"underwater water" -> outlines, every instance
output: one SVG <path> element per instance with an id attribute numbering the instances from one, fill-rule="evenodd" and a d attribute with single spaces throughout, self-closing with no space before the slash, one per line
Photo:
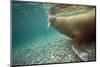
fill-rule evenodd
<path id="1" fill-rule="evenodd" d="M 12 61 L 13 65 L 25 65 L 38 64 L 55 63 L 72 62 L 77 62 L 81 61 L 72 50 L 71 47 L 72 43 L 73 44 L 71 39 L 69 37 L 65 36 L 62 34 L 53 29 L 52 27 L 48 29 L 47 27 L 48 23 L 48 16 L 47 12 L 44 7 L 43 3 L 34 3 L 22 2 L 18 2 L 14 1 L 16 2 L 12 2 Z"/>

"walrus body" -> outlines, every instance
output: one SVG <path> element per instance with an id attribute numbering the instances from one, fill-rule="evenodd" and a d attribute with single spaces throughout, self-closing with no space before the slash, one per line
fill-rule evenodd
<path id="1" fill-rule="evenodd" d="M 50 13 L 49 18 L 49 24 L 54 28 L 60 32 L 70 37 L 74 40 L 75 44 L 74 47 L 78 49 L 78 51 L 83 52 L 85 52 L 85 48 L 89 46 L 91 45 L 89 43 L 88 46 L 87 45 L 87 43 L 95 42 L 96 40 L 96 23 L 95 12 L 95 8 L 93 7 L 86 6 L 72 5 L 66 6 L 68 5 L 58 5 L 57 7 L 56 5 L 54 9 L 54 7 L 52 8 L 51 9 L 49 13 Z"/>

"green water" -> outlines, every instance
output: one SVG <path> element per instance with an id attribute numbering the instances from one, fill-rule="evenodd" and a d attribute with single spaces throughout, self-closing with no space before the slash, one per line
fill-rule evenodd
<path id="1" fill-rule="evenodd" d="M 47 17 L 48 19 L 48 14 L 47 14 L 45 9 L 43 7 L 43 3 L 33 3 L 19 2 L 13 2 L 12 7 L 12 38 L 13 46 L 21 46 L 17 44 L 22 43 L 29 41 L 29 40 L 33 40 L 39 37 L 51 34 L 53 31 L 54 30 L 50 28 L 49 30 L 47 27 L 48 21 Z"/>

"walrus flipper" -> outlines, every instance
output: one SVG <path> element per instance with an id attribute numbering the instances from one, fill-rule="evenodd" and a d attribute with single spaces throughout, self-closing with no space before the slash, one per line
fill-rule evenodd
<path id="1" fill-rule="evenodd" d="M 83 61 L 88 61 L 88 53 L 86 52 L 81 52 L 76 48 L 73 46 L 72 47 L 73 50 L 79 58 Z"/>

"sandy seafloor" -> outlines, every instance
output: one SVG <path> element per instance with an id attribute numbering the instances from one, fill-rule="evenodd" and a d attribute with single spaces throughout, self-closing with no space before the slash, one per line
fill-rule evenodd
<path id="1" fill-rule="evenodd" d="M 70 62 L 77 62 L 81 61 L 72 50 L 71 48 L 72 44 L 71 39 L 65 36 L 58 33 L 54 33 L 56 34 L 52 34 L 48 36 L 44 36 L 36 40 L 36 42 L 32 42 L 32 41 L 28 43 L 25 43 L 25 46 L 19 47 L 16 48 L 13 53 L 14 53 L 14 55 L 13 64 L 18 65 L 24 65 L 39 64 L 53 63 L 57 63 Z M 34 45 L 35 44 L 37 45 Z"/>

